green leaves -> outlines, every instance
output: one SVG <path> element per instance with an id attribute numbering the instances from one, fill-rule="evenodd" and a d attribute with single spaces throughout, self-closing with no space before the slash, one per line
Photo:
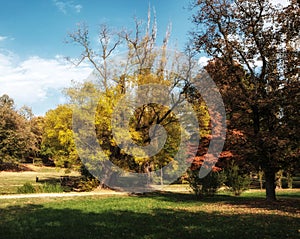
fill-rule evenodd
<path id="1" fill-rule="evenodd" d="M 250 183 L 251 182 L 249 174 L 242 172 L 242 171 L 238 165 L 233 161 L 232 161 L 229 166 L 225 169 L 226 177 L 226 185 L 229 186 L 236 196 L 238 196 L 244 191 L 248 189 L 249 189 Z"/>

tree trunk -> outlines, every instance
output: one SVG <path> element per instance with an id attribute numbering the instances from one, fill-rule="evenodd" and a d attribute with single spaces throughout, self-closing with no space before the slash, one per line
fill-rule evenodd
<path id="1" fill-rule="evenodd" d="M 283 174 L 283 170 L 281 170 L 277 172 L 276 177 L 276 185 L 278 189 L 282 189 L 282 182 Z"/>
<path id="2" fill-rule="evenodd" d="M 273 171 L 265 171 L 265 178 L 266 196 L 266 200 L 270 201 L 274 201 L 276 200 L 275 187 L 276 189 L 275 176 L 275 172 Z"/>
<path id="3" fill-rule="evenodd" d="M 258 174 L 259 176 L 260 190 L 263 190 L 263 171 L 261 170 L 260 169 Z"/>
<path id="4" fill-rule="evenodd" d="M 287 178 L 288 188 L 291 189 L 292 189 L 293 185 L 293 178 L 291 173 L 289 171 L 287 174 Z"/>
<path id="5" fill-rule="evenodd" d="M 258 133 L 260 129 L 260 123 L 259 110 L 257 105 L 253 105 L 252 107 L 253 115 L 253 123 L 254 133 L 257 134 L 258 134 Z"/>
<path id="6" fill-rule="evenodd" d="M 162 186 L 163 184 L 163 168 L 161 165 L 160 174 L 160 182 Z"/>

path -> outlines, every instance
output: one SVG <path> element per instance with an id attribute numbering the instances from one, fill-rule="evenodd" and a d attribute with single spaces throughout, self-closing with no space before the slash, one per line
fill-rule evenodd
<path id="1" fill-rule="evenodd" d="M 43 193 L 23 194 L 18 194 L 0 195 L 0 199 L 9 199 L 30 198 L 44 198 L 49 197 L 47 198 L 56 197 L 74 197 L 87 196 L 91 196 L 120 195 L 131 195 L 131 193 L 129 192 L 116 191 L 108 190 L 98 190 L 100 191 L 84 192 L 80 192 L 50 193 Z M 157 187 L 156 190 L 160 191 L 180 193 L 188 193 L 191 191 L 186 188 L 179 188 Z"/>
<path id="2" fill-rule="evenodd" d="M 108 195 L 128 195 L 128 193 L 124 192 L 118 192 L 106 190 L 102 190 L 104 191 L 92 192 L 79 192 L 59 193 L 45 193 L 25 194 L 16 194 L 4 195 L 0 195 L 0 199 L 11 199 L 30 198 L 40 198 L 63 197 L 70 197 L 89 196 Z"/>

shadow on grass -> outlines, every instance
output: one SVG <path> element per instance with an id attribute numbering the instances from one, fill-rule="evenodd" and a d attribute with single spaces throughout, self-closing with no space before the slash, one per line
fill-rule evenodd
<path id="1" fill-rule="evenodd" d="M 154 198 L 158 200 L 174 202 L 178 203 L 182 202 L 183 203 L 189 202 L 210 203 L 220 203 L 227 204 L 233 206 L 238 206 L 246 208 L 261 209 L 273 210 L 277 210 L 285 212 L 295 213 L 298 210 L 300 214 L 300 199 L 298 195 L 288 194 L 283 194 L 279 196 L 277 201 L 273 202 L 267 201 L 261 197 L 252 197 L 254 196 L 248 197 L 242 196 L 236 197 L 238 196 L 224 195 L 216 195 L 209 197 L 204 197 L 198 200 L 194 194 L 189 194 L 169 192 L 154 192 L 156 193 L 151 193 L 144 195 L 139 196 L 142 197 L 147 197 Z"/>
<path id="2" fill-rule="evenodd" d="M 58 183 L 67 182 L 78 181 L 83 177 L 79 176 L 62 176 L 58 177 L 47 177 L 39 178 L 38 181 L 40 183 Z"/>
<path id="3" fill-rule="evenodd" d="M 80 205 L 81 209 L 75 208 L 80 206 L 77 205 L 73 208 L 55 208 L 39 205 L 11 206 L 1 210 L 0 214 L 1 218 L 0 223 L 0 239 L 39 238 L 47 239 L 54 238 L 68 239 L 85 238 L 156 238 L 228 238 L 298 238 L 299 220 L 293 217 L 280 215 L 250 214 L 245 213 L 237 215 L 223 214 L 219 212 L 210 212 L 201 211 L 193 212 L 171 208 L 153 208 L 149 210 L 134 210 L 134 204 L 127 209 L 113 208 L 108 209 L 102 206 L 102 201 L 95 200 L 92 207 L 90 203 L 86 205 Z M 165 197 L 175 197 L 174 196 L 169 195 Z M 150 205 L 144 205 L 146 208 Z"/>
<path id="4" fill-rule="evenodd" d="M 280 198 L 289 198 L 300 199 L 300 193 L 296 194 L 286 193 L 280 193 Z"/>

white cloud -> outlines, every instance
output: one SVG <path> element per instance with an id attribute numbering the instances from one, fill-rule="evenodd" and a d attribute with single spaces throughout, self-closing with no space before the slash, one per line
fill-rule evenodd
<path id="1" fill-rule="evenodd" d="M 6 40 L 7 38 L 7 36 L 0 36 L 0 42 Z"/>
<path id="2" fill-rule="evenodd" d="M 2 41 L 11 40 L 12 41 L 16 39 L 14 37 L 2 36 L 0 34 L 0 43 Z"/>
<path id="3" fill-rule="evenodd" d="M 92 70 L 86 63 L 78 67 L 72 66 L 61 57 L 59 56 L 53 59 L 44 59 L 37 56 L 31 57 L 22 61 L 18 61 L 18 57 L 11 53 L 0 53 L 0 95 L 7 94 L 14 99 L 18 107 L 25 105 L 23 104 L 30 106 L 39 105 L 39 114 L 43 113 L 49 109 L 49 106 L 55 107 L 55 104 L 63 102 L 62 98 L 61 90 L 66 87 L 70 86 L 72 80 L 77 81 L 83 81 L 88 77 Z M 48 109 L 42 106 L 47 105 Z M 34 106 L 33 111 L 35 112 Z"/>
<path id="4" fill-rule="evenodd" d="M 205 67 L 208 63 L 209 60 L 211 60 L 211 58 L 204 56 L 203 56 L 199 58 L 198 63 L 201 67 Z"/>
<path id="5" fill-rule="evenodd" d="M 53 2 L 58 9 L 60 11 L 65 14 L 69 13 L 68 12 L 68 11 L 72 11 L 78 13 L 80 13 L 82 8 L 82 5 L 78 4 L 76 4 L 72 1 L 65 1 L 53 0 Z"/>
<path id="6" fill-rule="evenodd" d="M 80 4 L 76 5 L 75 4 L 74 8 L 77 13 L 80 13 L 82 8 L 82 5 L 78 5 Z"/>
<path id="7" fill-rule="evenodd" d="M 60 11 L 65 14 L 67 13 L 66 10 L 66 4 L 64 2 L 53 0 L 55 1 L 53 1 L 55 5 L 59 10 Z"/>

